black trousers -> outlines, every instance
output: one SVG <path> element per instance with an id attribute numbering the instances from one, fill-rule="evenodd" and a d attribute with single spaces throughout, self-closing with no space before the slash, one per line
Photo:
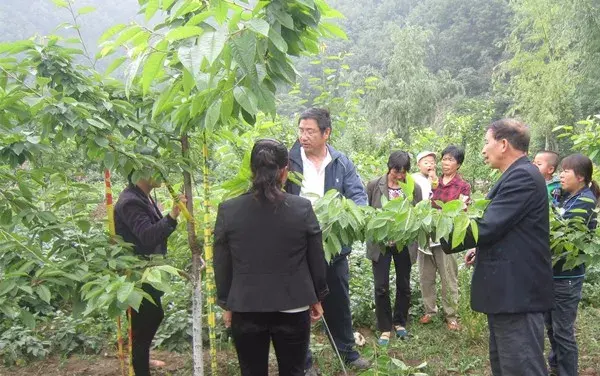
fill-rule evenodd
<path id="1" fill-rule="evenodd" d="M 511 314 L 487 314 L 490 334 L 489 345 L 490 361 L 493 376 L 548 376 L 543 352 L 544 346 L 544 313 L 513 313 Z"/>
<path id="2" fill-rule="evenodd" d="M 329 295 L 327 295 L 322 303 L 324 311 L 324 317 L 330 330 L 336 347 L 344 361 L 348 363 L 355 361 L 360 357 L 359 353 L 354 349 L 355 343 L 352 325 L 352 315 L 350 306 L 349 283 L 349 264 L 347 255 L 338 255 L 332 261 L 328 267 L 327 272 L 327 284 L 329 288 Z M 313 364 L 312 354 L 309 350 L 306 356 L 305 369 L 310 369 Z"/>
<path id="3" fill-rule="evenodd" d="M 372 262 L 374 278 L 376 314 L 378 330 L 383 332 L 392 331 L 394 325 L 398 325 L 406 327 L 411 296 L 410 282 L 411 264 L 410 256 L 407 247 L 400 251 L 393 247 L 387 247 L 385 253 L 380 255 L 378 262 Z M 396 276 L 396 293 L 394 305 L 393 314 L 391 305 L 389 284 L 390 280 L 390 269 L 392 258 L 394 261 L 394 265 Z"/>
<path id="4" fill-rule="evenodd" d="M 310 316 L 308 310 L 303 312 L 295 313 L 269 312 L 251 312 L 245 313 L 233 312 L 231 330 L 237 353 L 242 376 L 268 376 L 268 359 L 270 343 L 272 340 L 277 359 L 280 376 L 304 376 L 304 363 L 310 339 Z"/>
<path id="5" fill-rule="evenodd" d="M 144 284 L 141 288 L 152 297 L 156 304 L 144 299 L 141 304 L 138 312 L 132 309 L 132 332 L 133 336 L 132 355 L 132 360 L 134 371 L 136 376 L 150 376 L 149 364 L 151 343 L 164 317 L 164 312 L 161 305 L 161 300 L 162 292 L 158 291 L 148 284 Z"/>

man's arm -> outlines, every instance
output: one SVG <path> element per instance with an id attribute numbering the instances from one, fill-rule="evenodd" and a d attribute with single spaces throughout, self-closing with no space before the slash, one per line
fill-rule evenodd
<path id="1" fill-rule="evenodd" d="M 344 176 L 343 183 L 343 188 L 344 196 L 349 199 L 353 201 L 358 205 L 364 206 L 368 205 L 368 198 L 361 180 L 352 162 L 347 158 L 347 163 L 348 161 L 346 172 Z"/>
<path id="2" fill-rule="evenodd" d="M 536 193 L 534 180 L 526 170 L 522 169 L 517 169 L 512 172 L 510 177 L 504 181 L 494 197 L 491 201 L 486 209 L 482 218 L 476 220 L 479 234 L 478 242 L 476 244 L 470 228 L 466 235 L 464 243 L 451 251 L 452 253 L 457 252 L 477 246 L 483 246 L 495 243 L 513 229 L 529 212 L 529 205 Z M 450 249 L 451 239 L 447 242 L 443 241 L 442 246 L 447 253 Z"/>
<path id="3" fill-rule="evenodd" d="M 218 210 L 214 232 L 214 263 L 215 281 L 217 293 L 217 302 L 222 309 L 227 309 L 227 305 L 228 295 L 231 287 L 232 279 L 232 262 L 231 253 L 226 234 L 225 216 L 222 204 L 220 204 Z"/>

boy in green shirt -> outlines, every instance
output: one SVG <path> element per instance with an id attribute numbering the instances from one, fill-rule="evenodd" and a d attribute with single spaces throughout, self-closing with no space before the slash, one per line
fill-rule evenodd
<path id="1" fill-rule="evenodd" d="M 559 161 L 559 157 L 558 153 L 552 151 L 544 150 L 537 153 L 534 159 L 533 164 L 537 166 L 540 171 L 545 178 L 550 202 L 555 206 L 558 206 L 562 197 L 562 190 L 558 176 L 554 176 L 554 174 L 558 168 Z"/>

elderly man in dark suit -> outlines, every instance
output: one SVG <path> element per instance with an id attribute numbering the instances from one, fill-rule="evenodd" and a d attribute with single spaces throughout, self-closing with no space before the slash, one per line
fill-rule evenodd
<path id="1" fill-rule="evenodd" d="M 490 124 L 485 137 L 485 145 L 482 151 L 485 161 L 493 168 L 502 171 L 502 176 L 487 195 L 491 201 L 482 218 L 478 220 L 479 237 L 476 250 L 469 250 L 464 258 L 468 265 L 475 264 L 471 290 L 471 306 L 473 310 L 487 314 L 490 334 L 489 345 L 491 368 L 494 376 L 535 376 L 548 374 L 543 354 L 544 340 L 544 313 L 553 308 L 553 287 L 551 254 L 549 244 L 549 205 L 544 179 L 537 168 L 527 158 L 530 137 L 528 127 L 521 122 L 511 119 L 503 119 Z M 444 250 L 448 253 L 471 248 L 475 245 L 472 235 L 468 235 L 461 247 L 451 250 L 447 242 L 443 242 Z"/>

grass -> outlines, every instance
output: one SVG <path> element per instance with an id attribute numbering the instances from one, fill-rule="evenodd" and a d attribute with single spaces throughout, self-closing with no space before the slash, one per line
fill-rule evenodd
<path id="1" fill-rule="evenodd" d="M 410 337 L 407 341 L 392 339 L 387 349 L 376 346 L 377 333 L 373 331 L 375 319 L 372 307 L 372 285 L 363 281 L 370 281 L 370 265 L 355 255 L 351 259 L 352 278 L 363 282 L 353 284 L 351 293 L 355 298 L 360 297 L 359 302 L 353 299 L 353 308 L 358 304 L 366 305 L 353 313 L 361 312 L 354 322 L 359 323 L 355 328 L 368 340 L 365 346 L 358 348 L 362 355 L 373 361 L 374 366 L 370 371 L 359 373 L 349 370 L 348 374 L 352 376 L 387 375 L 407 375 L 414 374 L 440 376 L 447 375 L 491 375 L 488 358 L 488 334 L 486 316 L 471 311 L 469 305 L 470 272 L 461 268 L 459 276 L 460 297 L 458 309 L 462 328 L 460 332 L 449 332 L 439 314 L 430 325 L 420 325 L 417 318 L 422 314 L 417 280 L 413 277 L 413 306 L 411 310 L 411 321 L 408 326 Z M 33 375 L 56 376 L 119 375 L 118 360 L 110 350 L 102 356 L 76 355 L 68 358 L 54 358 L 33 362 L 22 367 L 5 368 L 0 365 L 0 375 L 12 375 L 16 376 Z M 580 352 L 580 376 L 600 376 L 600 309 L 589 306 L 580 307 L 577 323 L 577 336 Z M 315 361 L 323 376 L 336 376 L 343 375 L 340 365 L 323 332 L 315 326 L 311 340 Z M 157 354 L 157 358 L 167 360 L 168 369 L 158 370 L 152 375 L 163 376 L 191 376 L 191 354 L 176 354 L 162 351 Z M 231 342 L 221 342 L 218 354 L 219 376 L 229 376 L 240 375 L 234 348 Z M 276 361 L 273 352 L 270 358 L 270 375 L 277 375 Z M 205 356 L 205 374 L 210 375 L 207 350 Z M 426 362 L 423 368 L 416 368 Z M 546 351 L 550 347 L 546 342 Z"/>

